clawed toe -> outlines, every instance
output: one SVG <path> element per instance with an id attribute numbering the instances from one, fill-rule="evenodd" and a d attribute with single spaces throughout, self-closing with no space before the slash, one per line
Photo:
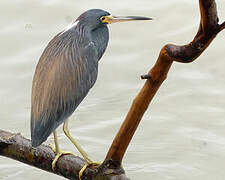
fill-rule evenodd
<path id="1" fill-rule="evenodd" d="M 52 144 L 49 144 L 49 146 L 56 155 L 52 163 L 52 170 L 55 171 L 56 164 L 58 160 L 62 155 L 71 154 L 75 156 L 77 156 L 77 155 L 71 152 L 67 151 L 61 151 L 57 152 L 57 151 L 53 146 Z"/>
<path id="2" fill-rule="evenodd" d="M 76 156 L 74 153 L 65 151 L 60 151 L 62 152 L 57 153 L 52 163 L 52 170 L 55 171 L 55 167 L 58 160 L 62 155 L 71 154 L 75 156 Z"/>
<path id="3" fill-rule="evenodd" d="M 85 170 L 88 166 L 98 166 L 102 163 L 100 162 L 87 162 L 82 168 L 79 172 L 79 180 L 81 180 L 81 178 Z"/>

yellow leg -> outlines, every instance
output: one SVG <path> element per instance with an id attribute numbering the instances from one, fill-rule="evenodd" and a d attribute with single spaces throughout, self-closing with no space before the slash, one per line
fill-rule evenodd
<path id="1" fill-rule="evenodd" d="M 90 165 L 98 165 L 102 164 L 100 162 L 96 162 L 92 161 L 85 151 L 83 149 L 71 135 L 68 128 L 68 119 L 64 122 L 63 129 L 63 130 L 65 134 L 73 144 L 74 144 L 77 149 L 81 154 L 87 162 L 84 167 L 80 170 L 79 175 L 80 180 L 81 178 L 81 177 L 86 168 Z"/>
<path id="2" fill-rule="evenodd" d="M 87 163 L 91 164 L 93 162 L 87 154 L 83 149 L 77 142 L 70 134 L 68 127 L 68 121 L 67 119 L 64 123 L 63 128 L 63 130 L 65 134 L 75 146 L 77 149 L 85 159 L 87 162 Z"/>
<path id="3" fill-rule="evenodd" d="M 56 129 L 53 133 L 55 145 L 55 151 L 57 154 L 60 153 L 58 141 Z"/>
<path id="4" fill-rule="evenodd" d="M 51 144 L 49 145 L 50 147 L 53 151 L 54 152 L 56 153 L 55 159 L 53 160 L 52 165 L 52 170 L 55 171 L 55 167 L 58 160 L 62 155 L 67 154 L 71 154 L 76 155 L 70 152 L 62 151 L 60 151 L 58 141 L 56 130 L 53 132 L 55 145 L 55 150 Z"/>

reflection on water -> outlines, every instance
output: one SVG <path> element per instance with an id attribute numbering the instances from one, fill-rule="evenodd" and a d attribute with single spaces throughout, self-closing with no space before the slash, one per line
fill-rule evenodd
<path id="1" fill-rule="evenodd" d="M 70 124 L 71 132 L 78 139 L 93 159 L 103 160 L 113 138 L 126 114 L 133 99 L 144 82 L 140 79 L 140 75 L 146 73 L 155 61 L 162 46 L 167 43 L 183 44 L 192 39 L 197 30 L 199 21 L 198 2 L 193 0 L 168 0 L 155 1 L 151 0 L 135 1 L 126 0 L 122 1 L 79 1 L 71 0 L 63 2 L 58 0 L 27 1 L 23 0 L 10 1 L 6 0 L 1 0 L 0 5 L 1 14 L 0 19 L 1 24 L 0 33 L 0 103 L 1 129 L 20 132 L 26 137 L 30 137 L 29 124 L 31 81 L 37 61 L 48 41 L 58 32 L 85 10 L 92 8 L 101 8 L 109 11 L 116 15 L 141 15 L 153 17 L 155 21 L 147 22 L 125 23 L 110 25 L 110 41 L 109 46 L 100 64 L 98 81 L 87 97 L 71 118 Z M 123 163 L 128 176 L 132 179 L 149 179 L 160 180 L 164 179 L 183 180 L 200 180 L 224 179 L 225 153 L 225 93 L 224 48 L 225 34 L 221 33 L 205 53 L 195 62 L 191 64 L 182 64 L 174 63 L 167 79 L 162 86 L 144 117 L 127 152 Z M 30 179 L 64 179 L 14 161 L 1 156 L 0 161 L 0 179 L 8 180 L 15 179 L 19 180 Z M 72 144 L 66 139 L 61 130 L 59 130 L 59 136 L 60 144 L 63 149 L 74 150 Z M 218 0 L 218 6 L 221 19 L 225 19 L 225 0 Z M 49 137 L 48 142 L 52 141 L 53 137 Z"/>

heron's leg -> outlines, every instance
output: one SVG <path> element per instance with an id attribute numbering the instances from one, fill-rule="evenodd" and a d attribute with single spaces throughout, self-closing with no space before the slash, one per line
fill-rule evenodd
<path id="1" fill-rule="evenodd" d="M 49 145 L 50 147 L 53 151 L 54 153 L 55 151 L 56 155 L 52 163 L 52 170 L 55 171 L 55 167 L 58 160 L 62 155 L 67 154 L 71 154 L 76 155 L 70 152 L 62 151 L 60 151 L 58 141 L 56 130 L 53 132 L 55 145 L 55 150 L 51 144 Z"/>
<path id="2" fill-rule="evenodd" d="M 71 135 L 68 128 L 68 119 L 64 122 L 63 129 L 63 130 L 65 134 L 69 139 L 75 146 L 77 149 L 85 159 L 86 160 L 88 164 L 92 164 L 93 162 L 87 154 L 83 149 L 78 143 Z"/>
<path id="3" fill-rule="evenodd" d="M 53 133 L 55 145 L 55 151 L 56 155 L 55 158 L 52 163 L 52 168 L 54 172 L 55 170 L 56 162 L 57 162 L 59 158 L 62 154 L 60 153 L 58 141 L 56 130 L 53 132 Z M 54 149 L 53 150 L 54 152 Z"/>
<path id="4" fill-rule="evenodd" d="M 81 170 L 80 169 L 79 175 L 79 179 L 81 179 L 81 177 L 86 168 L 90 165 L 97 165 L 97 166 L 101 164 L 100 162 L 96 162 L 92 161 L 85 151 L 83 149 L 78 143 L 71 135 L 68 128 L 68 119 L 64 122 L 63 129 L 63 130 L 65 134 L 69 139 L 75 146 L 77 149 L 85 159 L 87 162 Z"/>

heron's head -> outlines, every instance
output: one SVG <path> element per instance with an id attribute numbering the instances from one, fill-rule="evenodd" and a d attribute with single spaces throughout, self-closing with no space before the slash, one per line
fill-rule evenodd
<path id="1" fill-rule="evenodd" d="M 85 26 L 86 26 L 92 30 L 93 29 L 95 29 L 102 26 L 106 26 L 104 25 L 106 24 L 102 23 L 101 18 L 105 16 L 109 16 L 111 14 L 103 10 L 99 9 L 90 9 L 79 16 L 76 21 L 79 21 L 79 24 L 81 24 Z"/>
<path id="2" fill-rule="evenodd" d="M 99 9 L 91 9 L 81 14 L 77 19 L 78 22 L 79 20 L 79 23 L 89 27 L 89 28 L 94 29 L 98 28 L 99 27 L 105 26 L 108 24 L 110 24 L 118 22 L 134 21 L 145 20 L 152 20 L 152 18 L 143 17 L 139 16 L 112 16 L 109 12 Z"/>

